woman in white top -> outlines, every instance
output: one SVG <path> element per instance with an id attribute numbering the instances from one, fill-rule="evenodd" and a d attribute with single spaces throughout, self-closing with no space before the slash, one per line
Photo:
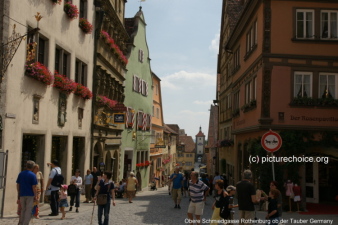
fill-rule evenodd
<path id="1" fill-rule="evenodd" d="M 75 194 L 69 196 L 71 197 L 70 203 L 70 207 L 69 211 L 72 211 L 72 207 L 74 204 L 74 198 L 75 200 L 75 205 L 77 214 L 79 212 L 78 209 L 78 208 L 80 205 L 80 195 L 82 184 L 82 178 L 80 176 L 80 172 L 78 169 L 75 173 L 75 176 L 72 176 L 71 179 L 70 183 L 76 185 L 76 190 Z"/>

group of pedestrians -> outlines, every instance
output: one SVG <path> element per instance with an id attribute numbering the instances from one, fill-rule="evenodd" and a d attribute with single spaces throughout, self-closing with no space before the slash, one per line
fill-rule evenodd
<path id="1" fill-rule="evenodd" d="M 60 211 L 62 215 L 61 219 L 66 218 L 66 207 L 70 207 L 68 211 L 72 211 L 75 203 L 75 212 L 79 213 L 81 190 L 84 186 L 86 199 L 83 203 L 98 203 L 98 217 L 99 225 L 109 225 L 109 212 L 111 203 L 115 207 L 115 186 L 113 180 L 111 182 L 112 172 L 106 171 L 102 174 L 94 166 L 92 172 L 88 169 L 83 181 L 80 175 L 80 170 L 75 170 L 75 175 L 71 177 L 69 185 L 64 184 L 56 185 L 55 179 L 59 179 L 63 180 L 62 172 L 59 163 L 56 159 L 46 165 L 51 168 L 51 169 L 47 182 L 44 182 L 42 173 L 39 170 L 39 165 L 30 160 L 26 162 L 24 171 L 20 172 L 16 181 L 17 185 L 18 199 L 17 201 L 18 205 L 19 225 L 28 225 L 32 216 L 39 219 L 39 204 L 41 195 L 45 189 L 46 190 L 45 195 L 48 196 L 50 205 L 51 213 L 47 216 L 58 216 Z M 135 178 L 133 172 L 131 175 L 126 184 L 130 203 L 135 194 L 137 179 Z M 70 196 L 70 204 L 68 204 L 68 196 Z M 102 222 L 102 215 L 104 215 L 104 219 Z M 101 198 L 100 202 L 96 199 Z M 101 201 L 103 198 L 105 201 Z"/>

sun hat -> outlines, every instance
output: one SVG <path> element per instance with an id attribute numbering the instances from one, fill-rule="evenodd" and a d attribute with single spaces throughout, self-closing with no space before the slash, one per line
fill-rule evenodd
<path id="1" fill-rule="evenodd" d="M 130 175 L 135 176 L 134 172 L 130 172 Z"/>
<path id="2" fill-rule="evenodd" d="M 60 186 L 62 187 L 62 188 L 66 190 L 68 189 L 68 185 L 64 185 L 66 184 Z"/>
<path id="3" fill-rule="evenodd" d="M 233 191 L 237 190 L 235 189 L 237 188 L 231 185 L 229 185 L 226 189 L 227 192 Z"/>

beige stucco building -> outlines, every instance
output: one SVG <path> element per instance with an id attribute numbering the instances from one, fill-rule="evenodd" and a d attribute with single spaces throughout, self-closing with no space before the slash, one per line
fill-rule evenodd
<path id="1" fill-rule="evenodd" d="M 79 18 L 86 18 L 89 23 L 87 29 L 94 23 L 94 17 L 95 9 L 92 0 L 85 1 L 79 0 L 72 0 L 73 4 L 79 9 L 80 15 L 73 19 L 68 16 L 64 10 L 64 1 L 60 4 L 53 4 L 52 0 L 37 1 L 5 0 L 3 13 L 8 16 L 3 18 L 3 39 L 5 43 L 11 35 L 16 24 L 15 32 L 20 36 L 26 35 L 26 39 L 22 40 L 8 67 L 1 85 L 1 115 L 3 124 L 2 143 L 0 149 L 9 151 L 7 169 L 6 189 L 0 189 L 6 193 L 3 200 L 6 206 L 3 210 L 4 215 L 13 214 L 17 208 L 16 200 L 17 193 L 15 188 L 17 176 L 24 168 L 25 160 L 34 160 L 39 165 L 46 181 L 50 170 L 45 164 L 55 159 L 59 160 L 67 184 L 75 170 L 80 168 L 82 177 L 84 171 L 90 167 L 90 140 L 91 100 L 94 42 L 94 34 L 80 28 L 79 23 Z M 77 90 L 65 95 L 65 89 L 53 87 L 53 76 L 55 70 L 78 84 L 70 83 Z M 31 70 L 32 66 L 36 72 L 39 67 L 45 69 L 39 76 Z M 34 16 L 39 12 L 42 18 L 38 23 Z M 31 31 L 38 27 L 39 29 Z"/>

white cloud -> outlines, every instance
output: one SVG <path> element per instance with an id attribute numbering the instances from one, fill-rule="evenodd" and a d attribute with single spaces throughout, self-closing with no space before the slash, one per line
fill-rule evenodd
<path id="1" fill-rule="evenodd" d="M 215 87 L 216 83 L 216 76 L 211 74 L 194 72 L 187 72 L 182 70 L 173 74 L 163 77 L 161 77 L 161 84 L 163 88 L 178 89 L 185 89 L 190 88 L 190 89 L 206 87 L 210 88 L 211 87 Z"/>
<path id="2" fill-rule="evenodd" d="M 211 42 L 210 47 L 209 45 L 209 50 L 217 54 L 218 54 L 219 50 L 219 47 L 220 35 L 221 34 L 217 33 L 214 38 Z"/>
<path id="3" fill-rule="evenodd" d="M 210 105 L 214 102 L 210 100 L 211 101 L 199 101 L 197 100 L 193 102 L 194 104 L 203 105 Z"/>

